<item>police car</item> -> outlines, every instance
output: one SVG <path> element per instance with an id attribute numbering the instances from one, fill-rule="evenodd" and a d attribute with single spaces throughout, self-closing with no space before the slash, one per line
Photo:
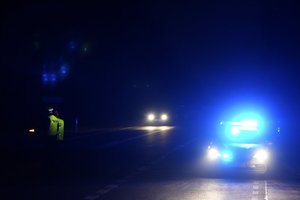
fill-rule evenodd
<path id="1" fill-rule="evenodd" d="M 206 162 L 211 170 L 217 168 L 221 170 L 237 168 L 241 168 L 265 174 L 267 172 L 272 160 L 273 147 L 272 146 L 273 144 L 269 132 L 271 130 L 266 128 L 266 124 L 263 124 L 262 120 L 253 118 L 240 118 L 233 121 L 221 122 L 220 125 L 220 130 L 215 139 L 207 146 L 206 153 Z"/>

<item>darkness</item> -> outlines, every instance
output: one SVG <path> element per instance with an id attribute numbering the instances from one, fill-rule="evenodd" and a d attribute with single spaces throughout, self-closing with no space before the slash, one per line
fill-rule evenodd
<path id="1" fill-rule="evenodd" d="M 282 121 L 286 129 L 298 130 L 294 125 L 298 120 L 300 95 L 298 91 L 299 79 L 299 9 L 296 2 L 278 1 L 199 1 L 193 4 L 186 2 L 150 1 L 114 1 L 83 5 L 75 2 L 49 3 L 14 1 L 1 6 L 1 116 L 5 130 L 17 130 L 33 122 L 37 124 L 49 104 L 57 106 L 67 125 L 67 129 L 72 129 L 75 117 L 78 116 L 81 128 L 95 127 L 129 126 L 140 122 L 146 112 L 152 109 L 164 109 L 174 115 L 174 123 L 185 123 L 195 125 L 206 125 L 222 118 L 224 113 L 229 111 L 232 107 L 250 104 L 264 109 L 272 119 Z M 42 75 L 44 71 L 57 72 L 62 65 L 67 66 L 67 73 L 52 85 L 43 83 Z"/>

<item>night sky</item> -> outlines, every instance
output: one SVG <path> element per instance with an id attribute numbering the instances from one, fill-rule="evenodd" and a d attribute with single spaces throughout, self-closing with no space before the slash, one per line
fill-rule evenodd
<path id="1" fill-rule="evenodd" d="M 185 116 L 201 121 L 218 119 L 233 106 L 243 104 L 261 108 L 274 118 L 282 120 L 297 120 L 297 114 L 300 110 L 299 102 L 300 98 L 299 87 L 300 42 L 299 9 L 296 3 L 284 1 L 198 1 L 194 2 L 144 1 L 112 1 L 94 4 L 84 4 L 72 2 L 57 3 L 13 2 L 1 6 L 1 80 L 2 116 L 8 125 L 25 123 L 35 116 L 42 116 L 49 104 L 55 104 L 61 110 L 61 114 L 70 124 L 77 114 L 84 126 L 103 127 L 118 124 L 133 124 L 151 109 L 166 110 L 181 119 Z M 62 66 L 66 66 L 64 75 L 58 75 L 53 83 L 42 79 L 45 73 L 59 73 Z M 28 120 L 23 121 L 24 115 L 28 116 Z"/>

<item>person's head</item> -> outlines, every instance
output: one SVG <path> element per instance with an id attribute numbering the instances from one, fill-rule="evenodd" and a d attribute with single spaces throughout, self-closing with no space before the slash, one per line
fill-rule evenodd
<path id="1" fill-rule="evenodd" d="M 58 111 L 52 107 L 49 107 L 48 110 L 49 115 L 53 115 L 58 116 Z"/>

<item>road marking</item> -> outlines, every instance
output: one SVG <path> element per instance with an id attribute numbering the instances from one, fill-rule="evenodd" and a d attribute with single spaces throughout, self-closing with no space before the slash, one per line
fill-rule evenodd
<path id="1" fill-rule="evenodd" d="M 264 181 L 265 185 L 265 195 L 264 200 L 268 200 L 268 194 L 267 185 L 267 181 Z"/>
<path id="2" fill-rule="evenodd" d="M 260 186 L 261 182 L 257 181 L 254 181 L 253 184 L 252 189 L 253 187 L 251 200 L 256 200 L 261 199 L 257 197 L 260 197 L 260 194 L 264 193 L 262 192 L 264 191 L 259 191 L 263 188 L 261 187 Z"/>
<path id="3" fill-rule="evenodd" d="M 192 140 L 194 141 L 187 142 L 184 144 L 178 145 L 167 153 L 161 156 L 157 159 L 151 162 L 149 167 L 144 166 L 139 168 L 135 171 L 129 175 L 126 176 L 122 179 L 117 180 L 115 185 L 113 184 L 105 186 L 103 189 L 100 189 L 95 192 L 96 195 L 92 195 L 84 197 L 85 200 L 93 200 L 98 199 L 102 196 L 100 195 L 104 195 L 119 187 L 120 187 L 120 185 L 129 181 L 129 179 L 130 179 L 144 171 L 146 171 L 151 167 L 156 164 L 160 162 L 170 155 L 174 154 L 175 152 L 173 151 L 177 151 L 184 147 L 188 144 L 193 142 L 197 140 Z M 143 137 L 147 136 L 147 135 L 155 133 L 161 131 L 156 131 L 149 133 L 138 136 L 133 137 L 122 140 L 112 142 L 108 144 L 100 146 L 100 148 L 103 148 L 120 144 Z M 189 184 L 185 184 L 183 187 L 185 188 L 189 186 Z"/>
<path id="4" fill-rule="evenodd" d="M 102 189 L 97 190 L 95 193 L 97 195 L 92 195 L 84 197 L 85 200 L 93 200 L 98 199 L 102 196 L 100 195 L 104 195 L 117 188 L 121 186 L 120 185 L 129 181 L 129 179 L 130 179 L 136 175 L 137 175 L 148 169 L 148 167 L 144 166 L 139 168 L 130 175 L 125 176 L 123 179 L 120 179 L 115 182 L 119 184 L 113 184 L 107 185 Z"/>

